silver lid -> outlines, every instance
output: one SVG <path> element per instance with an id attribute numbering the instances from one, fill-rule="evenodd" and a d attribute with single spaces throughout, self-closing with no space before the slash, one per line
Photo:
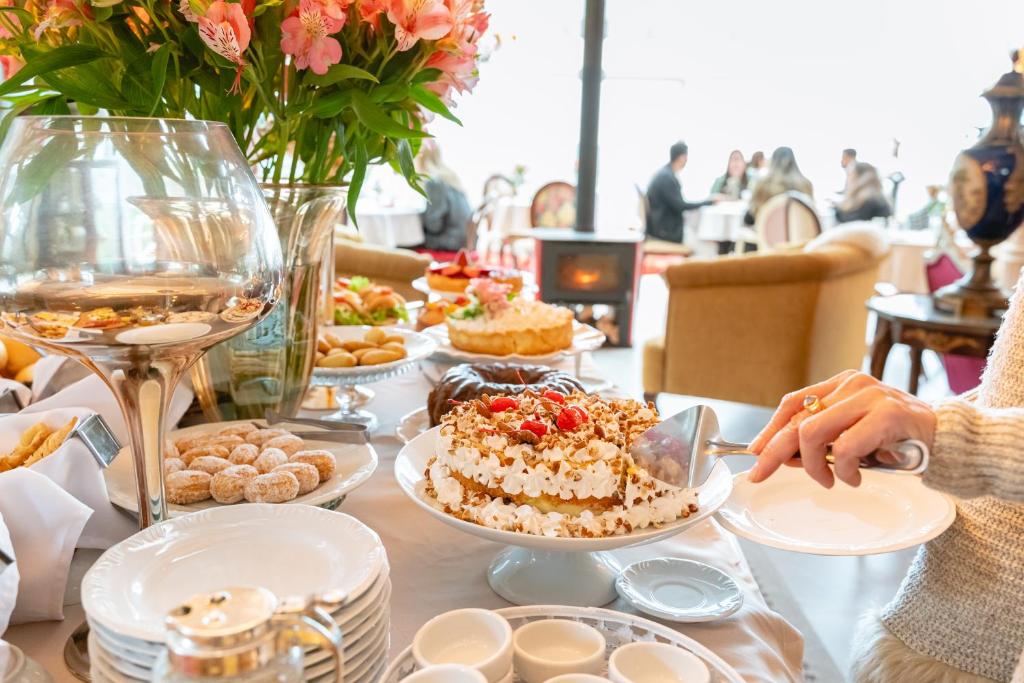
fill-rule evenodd
<path id="1" fill-rule="evenodd" d="M 277 653 L 277 640 L 272 622 L 278 602 L 274 594 L 263 588 L 235 587 L 193 597 L 171 611 L 166 619 L 168 655 L 173 669 L 177 672 L 196 677 L 232 676 L 264 667 Z"/>

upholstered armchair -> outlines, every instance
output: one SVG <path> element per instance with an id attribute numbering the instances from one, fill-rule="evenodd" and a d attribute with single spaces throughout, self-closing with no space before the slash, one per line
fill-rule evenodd
<path id="1" fill-rule="evenodd" d="M 431 258 L 413 251 L 402 249 L 392 249 L 341 239 L 335 239 L 335 273 L 339 277 L 365 276 L 376 283 L 389 286 L 408 300 L 425 300 L 427 296 L 411 287 L 411 282 L 424 274 L 426 267 L 431 263 Z"/>
<path id="2" fill-rule="evenodd" d="M 826 378 L 846 368 L 860 368 L 866 349 L 866 300 L 873 294 L 878 268 L 887 251 L 884 241 L 870 249 L 845 243 L 826 242 L 808 251 L 740 255 L 713 259 L 697 259 L 669 267 L 664 276 L 670 289 L 665 334 L 648 342 L 644 347 L 643 380 L 646 395 L 670 392 L 774 407 L 783 394 Z"/>

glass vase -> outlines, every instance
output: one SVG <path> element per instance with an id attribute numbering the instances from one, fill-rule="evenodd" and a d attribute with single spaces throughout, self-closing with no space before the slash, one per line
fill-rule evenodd
<path id="1" fill-rule="evenodd" d="M 321 290 L 333 281 L 333 235 L 335 228 L 343 223 L 347 189 L 341 186 L 263 184 L 262 188 L 279 233 L 285 264 L 281 301 L 266 319 L 243 334 L 215 347 L 192 369 L 193 385 L 205 417 L 211 421 L 263 418 L 269 409 L 287 416 L 295 416 L 309 384 L 314 364 L 318 327 L 323 316 Z"/>

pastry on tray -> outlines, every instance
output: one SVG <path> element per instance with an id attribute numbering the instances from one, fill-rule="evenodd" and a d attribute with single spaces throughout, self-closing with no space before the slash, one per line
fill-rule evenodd
<path id="1" fill-rule="evenodd" d="M 373 283 L 367 277 L 357 276 L 350 278 L 338 278 L 335 283 L 333 295 L 335 304 L 334 321 L 336 325 L 393 325 L 409 319 L 405 299 L 390 287 Z"/>
<path id="2" fill-rule="evenodd" d="M 607 400 L 577 391 L 567 394 L 550 390 L 539 393 L 530 389 L 516 396 L 489 396 L 456 404 L 442 419 L 434 455 L 427 464 L 423 494 L 447 513 L 464 520 L 499 530 L 547 536 L 592 538 L 625 534 L 637 529 L 663 525 L 697 512 L 697 491 L 668 486 L 634 463 L 628 451 L 634 438 L 659 421 L 655 407 L 630 400 Z"/>
<path id="3" fill-rule="evenodd" d="M 314 490 L 334 475 L 336 465 L 334 455 L 328 451 L 308 448 L 301 438 L 283 429 L 260 428 L 250 423 L 240 423 L 225 427 L 216 432 L 207 432 L 180 437 L 165 445 L 164 470 L 167 501 L 173 504 L 184 505 L 202 502 L 211 499 L 220 504 L 232 504 L 244 501 L 256 503 L 284 503 Z"/>
<path id="4" fill-rule="evenodd" d="M 467 251 L 464 249 L 459 251 L 454 261 L 446 263 L 433 264 L 427 268 L 426 273 L 427 284 L 432 289 L 443 292 L 458 293 L 465 292 L 473 279 L 489 279 L 499 283 L 510 285 L 512 292 L 520 292 L 523 286 L 522 274 L 517 271 L 491 268 L 472 263 Z"/>
<path id="5" fill-rule="evenodd" d="M 468 352 L 497 356 L 518 355 L 543 355 L 552 353 L 571 347 L 573 340 L 573 314 L 569 309 L 511 296 L 511 287 L 488 280 L 474 280 L 470 289 L 475 298 L 473 302 L 449 314 L 446 322 L 449 339 L 453 347 Z"/>
<path id="6" fill-rule="evenodd" d="M 565 372 L 541 365 L 523 365 L 499 362 L 486 364 L 462 364 L 449 369 L 430 393 L 427 404 L 431 426 L 437 426 L 443 417 L 459 403 L 481 398 L 485 393 L 491 396 L 502 395 L 517 395 L 529 390 L 536 392 L 551 390 L 566 394 L 584 389 L 576 378 Z"/>

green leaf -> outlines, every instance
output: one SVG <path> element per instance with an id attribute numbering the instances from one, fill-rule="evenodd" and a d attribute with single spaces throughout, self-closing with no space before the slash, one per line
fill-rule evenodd
<path id="1" fill-rule="evenodd" d="M 353 108 L 361 123 L 371 130 L 384 136 L 392 138 L 415 138 L 430 137 L 427 133 L 403 126 L 390 118 L 384 110 L 371 101 L 367 95 L 359 91 L 352 91 L 352 102 Z"/>
<path id="2" fill-rule="evenodd" d="M 95 20 L 100 22 L 107 21 L 113 14 L 113 9 L 111 5 L 106 5 L 100 4 L 100 0 L 93 0 L 94 12 L 94 16 Z M 111 3 L 116 5 L 116 2 Z"/>
<path id="3" fill-rule="evenodd" d="M 399 102 L 408 98 L 410 94 L 409 88 L 406 84 L 398 83 L 391 83 L 371 90 L 369 94 L 372 101 L 381 104 Z"/>
<path id="4" fill-rule="evenodd" d="M 358 224 L 356 208 L 361 188 L 365 179 L 367 167 L 367 155 L 365 145 L 361 139 L 357 138 L 353 141 L 354 152 L 352 161 L 353 167 L 352 175 L 347 195 L 347 205 L 349 217 L 353 224 L 358 228 Z"/>
<path id="5" fill-rule="evenodd" d="M 0 85 L 0 96 L 13 91 L 19 86 L 32 78 L 50 73 L 57 70 L 94 61 L 98 59 L 111 56 L 101 50 L 88 45 L 72 44 L 56 48 L 33 57 L 13 76 Z"/>
<path id="6" fill-rule="evenodd" d="M 411 94 L 413 100 L 428 110 L 456 123 L 461 126 L 462 122 L 455 116 L 450 111 L 443 101 L 433 92 L 421 85 L 413 85 L 410 90 Z"/>
<path id="7" fill-rule="evenodd" d="M 326 74 L 320 75 L 314 73 L 310 71 L 304 76 L 304 84 L 310 85 L 327 86 L 332 85 L 344 80 L 354 79 L 359 80 L 367 80 L 377 83 L 378 79 L 371 73 L 355 66 L 344 64 L 337 64 L 330 67 Z"/>
<path id="8" fill-rule="evenodd" d="M 354 91 L 350 90 L 344 90 L 339 92 L 335 92 L 325 96 L 319 97 L 316 101 L 308 110 L 314 117 L 321 118 L 333 118 L 339 116 L 343 111 L 351 106 Z"/>
<path id="9" fill-rule="evenodd" d="M 79 154 L 78 141 L 71 136 L 58 135 L 50 139 L 29 162 L 21 168 L 18 174 L 18 181 L 10 199 L 15 203 L 22 203 L 32 199 L 48 186 L 54 173 L 63 168 Z"/>
<path id="10" fill-rule="evenodd" d="M 415 84 L 429 83 L 437 81 L 443 73 L 440 69 L 432 68 L 427 68 L 420 71 L 413 77 L 412 82 Z"/>
<path id="11" fill-rule="evenodd" d="M 132 110 L 132 104 L 121 97 L 113 88 L 111 83 L 98 81 L 86 72 L 76 72 L 72 70 L 66 71 L 53 71 L 41 77 L 49 86 L 71 100 L 79 104 L 83 103 L 99 108 L 122 112 Z"/>
<path id="12" fill-rule="evenodd" d="M 149 112 L 150 117 L 154 114 L 159 106 L 166 80 L 168 65 L 170 54 L 170 44 L 164 44 L 154 53 L 151 68 L 151 75 L 153 86 L 153 90 Z"/>
<path id="13" fill-rule="evenodd" d="M 403 139 L 396 142 L 397 158 L 399 169 L 409 185 L 420 194 L 425 196 L 425 193 L 420 184 L 419 177 L 414 164 L 414 154 L 411 146 L 408 140 Z"/>

